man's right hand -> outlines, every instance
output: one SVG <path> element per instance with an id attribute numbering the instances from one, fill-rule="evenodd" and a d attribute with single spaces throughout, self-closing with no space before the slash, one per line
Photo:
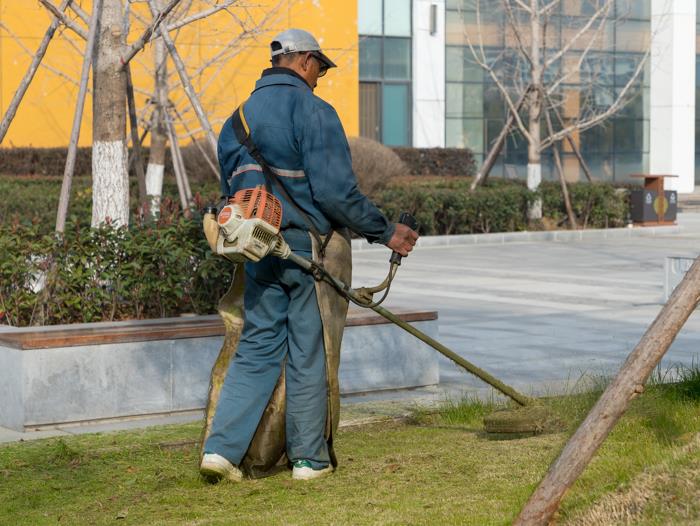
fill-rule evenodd
<path id="1" fill-rule="evenodd" d="M 392 237 L 386 245 L 389 248 L 394 251 L 399 253 L 402 257 L 406 257 L 413 249 L 419 236 L 416 232 L 407 226 L 401 223 L 396 223 L 395 225 L 396 229 Z"/>

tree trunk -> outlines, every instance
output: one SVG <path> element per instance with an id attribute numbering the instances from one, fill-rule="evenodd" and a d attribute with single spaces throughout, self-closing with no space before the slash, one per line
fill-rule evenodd
<path id="1" fill-rule="evenodd" d="M 470 186 L 470 191 L 474 191 L 478 185 L 483 184 L 488 177 L 491 170 L 495 164 L 505 144 L 507 137 L 511 130 L 515 121 L 515 116 L 511 110 L 501 131 L 491 147 L 483 164 Z M 526 97 L 528 96 L 529 86 L 521 96 L 516 106 L 516 111 L 520 110 Z"/>
<path id="2" fill-rule="evenodd" d="M 99 36 L 97 42 L 94 67 L 92 172 L 93 180 L 92 223 L 93 228 L 107 221 L 114 225 L 128 225 L 129 217 L 129 186 L 127 166 L 128 156 L 126 145 L 126 80 L 121 58 L 125 46 L 126 36 L 123 30 L 122 1 L 118 0 L 104 0 L 98 31 Z"/>
<path id="3" fill-rule="evenodd" d="M 564 172 L 558 147 L 559 147 L 559 143 L 554 143 L 552 146 L 556 167 L 562 190 L 562 194 L 569 222 L 571 229 L 577 229 L 578 227 L 571 202 L 567 184 L 564 174 Z M 553 133 L 553 128 L 548 109 L 545 114 L 548 132 L 551 136 Z"/>
<path id="4" fill-rule="evenodd" d="M 74 171 L 84 107 L 88 86 L 90 69 L 94 62 L 95 44 L 98 27 L 98 22 L 102 7 L 102 0 L 96 0 L 93 5 L 93 11 L 90 21 L 89 33 L 82 67 L 80 84 L 69 145 L 61 188 L 55 229 L 57 233 L 64 233 L 65 225 L 68 211 Z"/>
<path id="5" fill-rule="evenodd" d="M 532 88 L 529 93 L 528 132 L 530 136 L 528 146 L 527 186 L 530 191 L 537 191 L 541 182 L 541 137 L 540 122 L 543 90 L 542 81 L 543 68 L 541 51 L 542 43 L 542 26 L 539 11 L 539 0 L 530 0 L 530 7 L 532 12 L 530 16 L 531 26 L 531 56 L 532 62 L 531 73 Z M 531 203 L 528 215 L 531 220 L 542 219 L 542 198 L 538 198 Z"/>
<path id="6" fill-rule="evenodd" d="M 151 213 L 154 218 L 159 216 L 164 174 L 166 143 L 166 129 L 164 121 L 167 109 L 168 101 L 167 62 L 166 48 L 160 37 L 154 43 L 154 63 L 156 68 L 155 81 L 155 94 L 154 99 L 156 108 L 153 114 L 153 120 L 151 128 L 151 145 L 146 176 L 146 186 Z M 156 6 L 160 9 L 162 0 L 157 0 Z"/>
<path id="7" fill-rule="evenodd" d="M 563 496 L 587 466 L 595 453 L 626 410 L 631 399 L 643 392 L 645 382 L 666 352 L 689 317 L 697 307 L 700 300 L 700 257 L 694 263 L 645 334 L 623 365 L 617 375 L 564 448 L 562 452 L 522 510 L 514 524 L 521 526 L 548 525 L 556 511 Z"/>

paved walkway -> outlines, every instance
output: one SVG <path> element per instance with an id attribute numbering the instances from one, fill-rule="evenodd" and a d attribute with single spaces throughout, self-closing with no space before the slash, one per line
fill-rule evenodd
<path id="1" fill-rule="evenodd" d="M 680 232 L 651 238 L 601 239 L 567 242 L 513 242 L 504 244 L 425 247 L 417 249 L 400 268 L 386 306 L 417 307 L 439 311 L 440 342 L 508 383 L 527 392 L 546 393 L 570 389 L 583 374 L 613 374 L 657 315 L 664 301 L 664 261 L 666 256 L 697 256 L 700 243 L 700 214 L 680 214 Z M 690 364 L 698 359 L 700 351 L 700 316 L 691 318 L 663 362 L 662 371 L 677 363 Z M 484 390 L 481 383 L 441 357 L 441 391 L 434 395 L 443 397 Z M 354 286 L 377 281 L 385 270 L 386 254 L 374 250 L 355 253 Z"/>
<path id="2" fill-rule="evenodd" d="M 584 374 L 613 374 L 662 307 L 664 291 L 664 260 L 666 256 L 697 256 L 700 239 L 700 214 L 680 214 L 680 231 L 653 237 L 631 237 L 620 239 L 589 239 L 578 241 L 536 241 L 420 247 L 402 264 L 385 306 L 435 310 L 439 311 L 440 341 L 452 349 L 503 380 L 526 392 L 539 394 L 567 391 Z M 431 388 L 370 394 L 344 398 L 343 424 L 348 425 L 376 415 L 400 414 L 416 403 L 431 403 L 472 393 L 487 397 L 490 390 L 441 356 L 441 385 Z M 141 421 L 68 428 L 36 433 L 18 433 L 0 428 L 0 442 L 54 435 L 121 429 L 130 427 L 175 422 L 199 417 L 195 414 Z M 690 364 L 698 360 L 700 349 L 700 316 L 692 316 L 661 366 L 664 371 L 676 363 Z M 388 252 L 384 250 L 361 250 L 354 253 L 354 286 L 374 284 L 382 280 L 388 267 Z"/>

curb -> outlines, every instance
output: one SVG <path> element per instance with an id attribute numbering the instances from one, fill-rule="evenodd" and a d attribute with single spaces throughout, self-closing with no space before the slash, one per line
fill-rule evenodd
<path id="1" fill-rule="evenodd" d="M 619 239 L 624 239 L 636 237 L 654 237 L 682 233 L 683 227 L 676 225 L 671 226 L 643 227 L 579 230 L 574 231 L 564 230 L 556 231 L 516 232 L 431 236 L 420 237 L 415 246 L 419 247 L 431 247 L 446 246 L 517 243 L 530 242 L 570 242 L 590 240 Z M 376 244 L 372 245 L 363 239 L 352 239 L 352 250 L 359 251 L 386 249 L 383 245 Z"/>

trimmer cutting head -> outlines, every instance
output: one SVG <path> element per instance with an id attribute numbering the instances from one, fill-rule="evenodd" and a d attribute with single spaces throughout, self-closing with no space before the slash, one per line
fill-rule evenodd
<path id="1" fill-rule="evenodd" d="M 557 432 L 563 430 L 563 425 L 561 421 L 553 411 L 545 406 L 538 403 L 519 407 L 502 409 L 484 417 L 484 428 L 487 433 L 495 435 L 507 436 L 530 435 Z"/>

